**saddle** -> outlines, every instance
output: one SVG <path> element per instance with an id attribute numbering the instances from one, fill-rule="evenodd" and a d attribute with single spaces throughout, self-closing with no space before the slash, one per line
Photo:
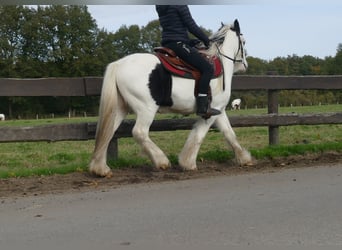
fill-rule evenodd
<path id="1" fill-rule="evenodd" d="M 164 47 L 155 47 L 154 50 L 155 54 L 159 59 L 164 68 L 169 72 L 174 75 L 185 78 L 190 79 L 195 79 L 195 86 L 194 95 L 197 96 L 198 92 L 199 81 L 201 74 L 199 70 L 195 68 L 191 65 L 187 63 L 176 55 L 175 52 L 168 48 Z M 199 50 L 200 54 L 212 65 L 214 69 L 214 73 L 212 79 L 219 77 L 223 74 L 223 68 L 220 59 L 216 56 L 209 57 L 203 50 Z M 209 87 L 208 95 L 211 96 L 211 92 Z"/>

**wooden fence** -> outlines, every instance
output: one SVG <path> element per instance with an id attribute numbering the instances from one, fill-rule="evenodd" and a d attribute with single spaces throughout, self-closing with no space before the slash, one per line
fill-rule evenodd
<path id="1" fill-rule="evenodd" d="M 307 114 L 303 115 L 293 114 L 278 114 L 278 93 L 282 90 L 342 90 L 342 76 L 233 76 L 232 90 L 267 90 L 268 94 L 268 115 L 236 116 L 229 117 L 233 127 L 269 126 L 269 144 L 278 144 L 279 140 L 279 126 L 300 125 L 337 124 L 342 124 L 342 112 L 321 114 Z M 102 77 L 85 77 L 83 78 L 54 78 L 32 79 L 0 79 L 0 96 L 95 96 L 100 95 L 102 83 Z M 31 141 L 51 141 L 74 140 L 88 140 L 94 138 L 96 129 L 96 123 L 79 123 L 75 124 L 61 124 L 26 127 L 0 127 L 0 142 Z M 191 129 L 196 119 L 167 119 L 154 121 L 151 127 L 151 131 L 159 131 L 186 130 Z M 131 130 L 134 125 L 134 120 L 125 120 L 120 126 L 113 139 L 109 150 L 114 158 L 117 154 L 117 138 L 131 136 Z"/>

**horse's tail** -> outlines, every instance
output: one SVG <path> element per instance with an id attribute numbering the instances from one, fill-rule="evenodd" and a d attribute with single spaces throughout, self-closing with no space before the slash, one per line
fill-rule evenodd
<path id="1" fill-rule="evenodd" d="M 113 129 L 115 117 L 117 112 L 116 109 L 119 108 L 118 101 L 118 93 L 116 79 L 116 63 L 112 62 L 107 66 L 104 77 L 103 82 L 100 101 L 99 112 L 99 116 L 96 133 L 96 142 L 95 149 L 100 150 L 96 147 L 107 147 L 107 145 L 102 145 L 102 142 L 108 141 L 108 137 L 112 137 L 114 132 Z M 101 151 L 104 149 L 100 149 Z"/>

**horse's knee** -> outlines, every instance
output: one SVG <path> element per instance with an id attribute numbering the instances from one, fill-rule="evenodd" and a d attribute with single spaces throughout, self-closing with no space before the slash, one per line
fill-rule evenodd
<path id="1" fill-rule="evenodd" d="M 135 126 L 132 131 L 132 135 L 135 140 L 140 143 L 141 142 L 142 142 L 148 137 L 148 133 L 144 131 L 140 128 L 136 126 Z"/>

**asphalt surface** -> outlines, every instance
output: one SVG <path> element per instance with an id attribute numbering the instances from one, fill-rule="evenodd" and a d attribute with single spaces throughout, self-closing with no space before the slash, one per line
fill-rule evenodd
<path id="1" fill-rule="evenodd" d="M 258 173 L 162 183 L 132 185 L 103 191 L 48 195 L 36 197 L 14 198 L 1 199 L 0 208 L 0 250 L 21 249 L 50 249 L 201 249 L 230 249 L 226 246 L 254 247 L 269 246 L 273 249 L 282 246 L 309 246 L 311 250 L 318 246 L 342 246 L 342 165 L 280 170 L 272 173 Z"/>

